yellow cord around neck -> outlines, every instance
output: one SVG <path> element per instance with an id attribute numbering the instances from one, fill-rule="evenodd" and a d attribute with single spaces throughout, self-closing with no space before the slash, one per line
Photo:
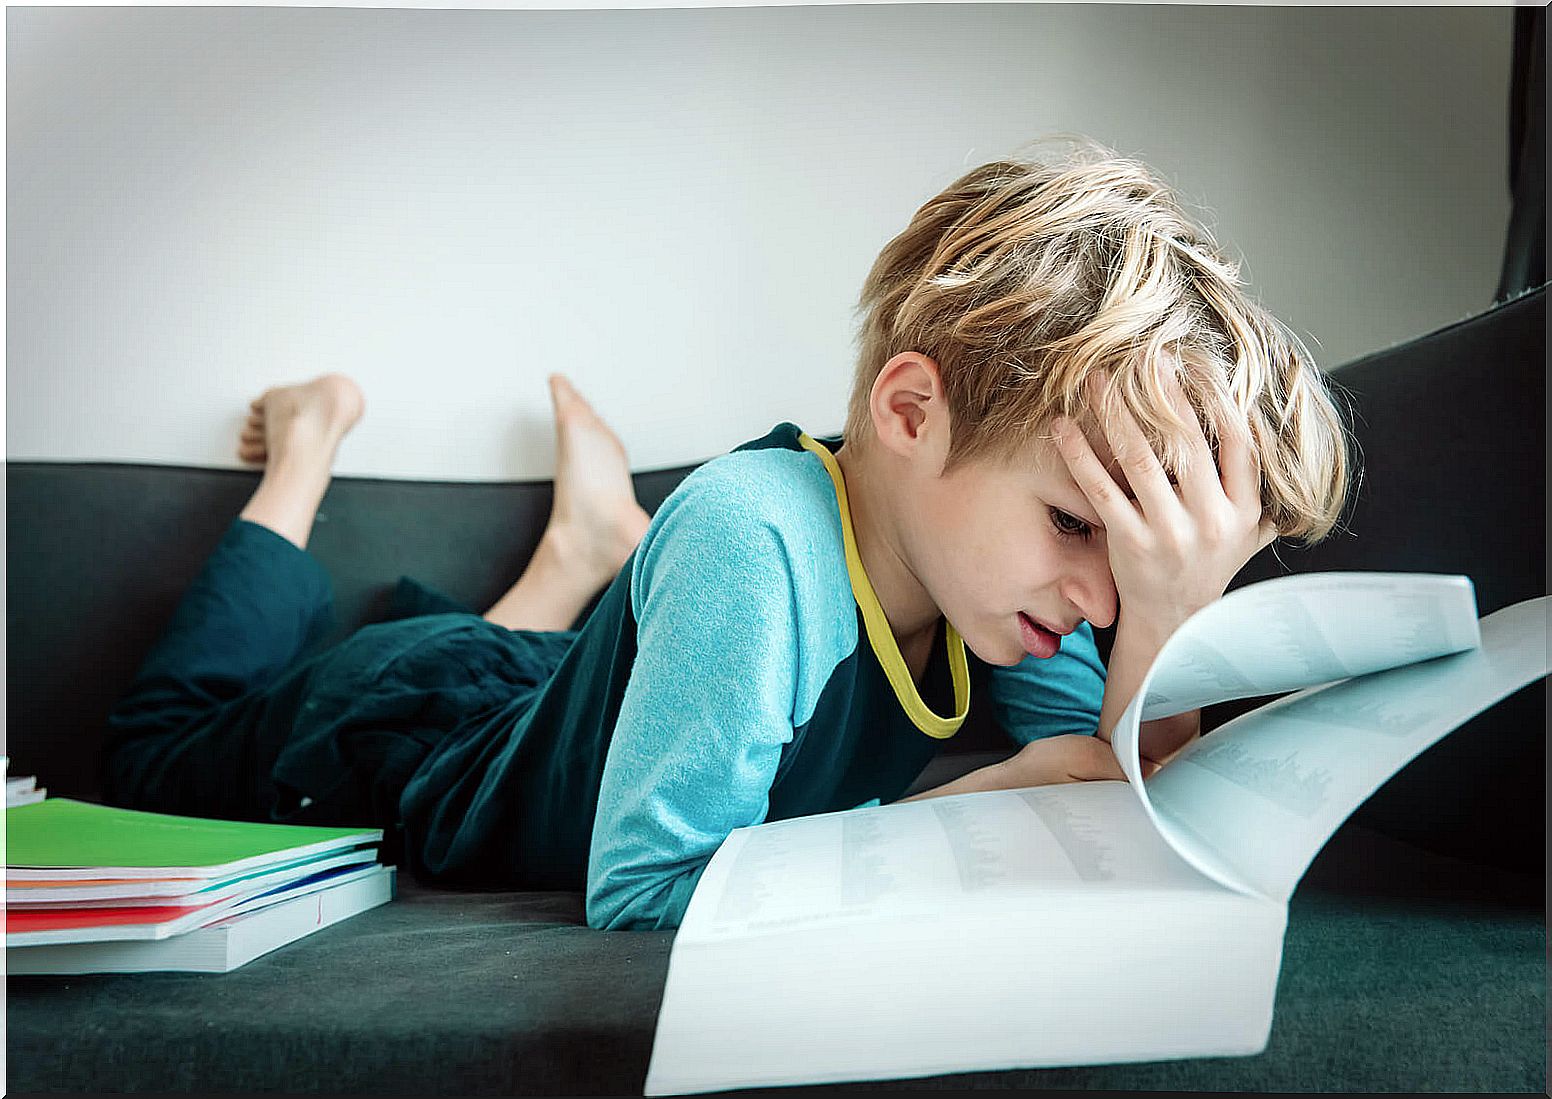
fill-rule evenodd
<path id="1" fill-rule="evenodd" d="M 837 461 L 828 449 L 804 432 L 799 432 L 798 440 L 804 448 L 815 453 L 822 461 L 835 487 L 841 520 L 846 561 L 852 589 L 863 617 L 869 642 L 905 712 L 922 732 L 937 739 L 945 739 L 957 733 L 968 712 L 970 695 L 968 666 L 963 639 L 945 618 L 944 629 L 955 699 L 955 715 L 948 718 L 935 715 L 922 699 L 863 566 L 856 543 L 844 480 Z"/>

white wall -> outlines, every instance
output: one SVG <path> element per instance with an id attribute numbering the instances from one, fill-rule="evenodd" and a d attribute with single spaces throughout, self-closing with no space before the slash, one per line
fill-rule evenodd
<path id="1" fill-rule="evenodd" d="M 340 369 L 361 380 L 369 413 L 339 454 L 339 474 L 471 480 L 548 477 L 553 469 L 546 371 L 565 370 L 620 433 L 637 470 L 701 461 L 790 418 L 814 433 L 838 430 L 851 371 L 856 293 L 872 258 L 920 204 L 968 168 L 1055 129 L 1086 132 L 1163 171 L 1245 266 L 1254 292 L 1298 332 L 1328 368 L 1486 307 L 1496 286 L 1508 214 L 1506 128 L 1511 8 L 907 5 L 570 11 L 306 8 L 8 8 L 7 456 L 12 459 L 101 459 L 239 467 L 232 450 L 246 401 L 267 385 Z"/>

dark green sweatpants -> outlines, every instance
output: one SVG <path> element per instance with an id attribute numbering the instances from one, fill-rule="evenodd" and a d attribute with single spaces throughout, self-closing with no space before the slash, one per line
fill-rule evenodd
<path id="1" fill-rule="evenodd" d="M 321 652 L 315 645 L 334 623 L 331 581 L 315 557 L 264 526 L 235 519 L 181 600 L 168 626 L 111 715 L 103 760 L 103 791 L 108 803 L 159 812 L 232 819 L 384 828 L 384 859 L 398 861 L 399 797 L 412 774 L 469 714 L 489 713 L 544 675 L 575 635 L 569 631 L 525 637 L 523 647 L 506 630 L 417 585 L 407 618 L 369 625 Z M 533 661 L 537 638 L 548 644 L 543 661 Z"/>

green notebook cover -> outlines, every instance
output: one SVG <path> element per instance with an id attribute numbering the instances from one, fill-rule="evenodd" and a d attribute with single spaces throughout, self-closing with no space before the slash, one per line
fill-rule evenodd
<path id="1" fill-rule="evenodd" d="M 118 808 L 59 797 L 5 810 L 7 868 L 177 868 L 230 869 L 236 864 L 269 862 L 280 853 L 297 854 L 302 847 L 313 853 L 382 840 L 381 829 L 306 826 L 187 817 Z"/>

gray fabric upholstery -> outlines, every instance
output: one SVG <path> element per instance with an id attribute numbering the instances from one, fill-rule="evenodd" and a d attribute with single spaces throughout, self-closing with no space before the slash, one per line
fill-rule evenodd
<path id="1" fill-rule="evenodd" d="M 402 1094 L 640 1094 L 672 940 L 672 932 L 593 932 L 584 927 L 578 894 L 424 891 L 406 878 L 397 901 L 322 931 L 225 975 L 159 974 L 10 979 L 9 1076 L 12 1091 L 311 1092 Z M 890 1088 L 1034 1088 L 1295 1091 L 1538 1091 L 1545 1081 L 1543 931 L 1539 881 L 1470 866 L 1351 827 L 1323 852 L 1293 900 L 1270 1046 L 1259 1056 L 932 1077 L 891 1083 Z M 1016 961 L 1038 981 L 1040 958 Z M 862 1084 L 797 1092 L 872 1090 Z"/>

